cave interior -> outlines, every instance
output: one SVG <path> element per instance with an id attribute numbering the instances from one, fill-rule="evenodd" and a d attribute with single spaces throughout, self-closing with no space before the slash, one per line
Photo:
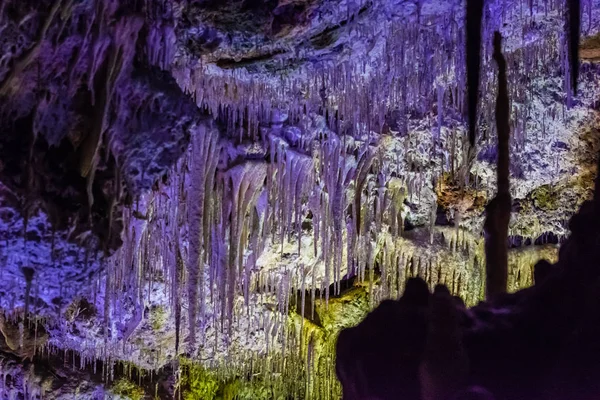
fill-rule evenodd
<path id="1" fill-rule="evenodd" d="M 0 400 L 56 399 L 345 400 L 600 400 L 600 147 L 600 0 L 0 0 Z"/>

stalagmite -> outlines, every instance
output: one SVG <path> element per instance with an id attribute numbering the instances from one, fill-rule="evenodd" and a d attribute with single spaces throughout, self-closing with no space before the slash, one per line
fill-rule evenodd
<path id="1" fill-rule="evenodd" d="M 486 296 L 489 300 L 499 294 L 506 292 L 507 286 L 508 262 L 507 249 L 508 227 L 510 219 L 511 205 L 509 178 L 509 142 L 510 138 L 509 125 L 509 104 L 506 73 L 506 62 L 502 53 L 502 37 L 498 31 L 494 35 L 494 58 L 498 65 L 498 94 L 496 106 L 496 119 L 498 139 L 497 182 L 498 190 L 496 195 L 487 206 L 487 214 L 484 226 L 485 234 L 486 274 Z"/>

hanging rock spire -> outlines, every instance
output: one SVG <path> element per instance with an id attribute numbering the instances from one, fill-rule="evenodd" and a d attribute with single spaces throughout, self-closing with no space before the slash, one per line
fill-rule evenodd
<path id="1" fill-rule="evenodd" d="M 472 149 L 475 146 L 476 134 L 477 114 L 479 91 L 481 55 L 481 31 L 483 12 L 483 0 L 467 0 L 467 23 L 466 42 L 467 46 L 466 51 L 468 90 L 468 107 L 469 129 L 469 143 Z"/>
<path id="2" fill-rule="evenodd" d="M 187 270 L 188 274 L 189 322 L 189 340 L 190 346 L 194 346 L 196 334 L 196 317 L 199 308 L 201 320 L 204 316 L 204 306 L 205 300 L 204 267 L 205 253 L 209 244 L 204 242 L 206 235 L 204 231 L 207 205 L 211 203 L 211 194 L 214 189 L 210 183 L 215 173 L 216 162 L 219 151 L 217 143 L 217 136 L 212 127 L 208 129 L 201 125 L 194 133 L 192 140 L 190 186 L 188 201 L 189 246 Z"/>
<path id="3" fill-rule="evenodd" d="M 498 91 L 496 107 L 496 121 L 498 140 L 497 181 L 498 190 L 495 198 L 491 200 L 487 207 L 487 215 L 484 226 L 485 234 L 486 274 L 486 295 L 488 299 L 506 291 L 507 286 L 508 266 L 507 241 L 511 207 L 511 199 L 509 183 L 509 142 L 510 138 L 509 113 L 509 104 L 506 71 L 506 61 L 502 53 L 502 38 L 499 32 L 494 33 L 494 58 L 498 65 Z"/>
<path id="4" fill-rule="evenodd" d="M 567 24 L 568 28 L 569 52 L 570 75 L 572 93 L 576 96 L 578 87 L 579 67 L 579 45 L 580 37 L 581 15 L 581 5 L 580 0 L 567 0 L 568 18 L 568 22 Z"/>

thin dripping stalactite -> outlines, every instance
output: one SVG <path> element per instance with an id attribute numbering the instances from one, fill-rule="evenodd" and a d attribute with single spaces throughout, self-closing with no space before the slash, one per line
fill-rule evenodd
<path id="1" fill-rule="evenodd" d="M 183 272 L 183 260 L 181 255 L 181 251 L 178 244 L 176 247 L 175 265 L 175 269 L 173 279 L 174 285 L 173 283 L 174 289 L 173 294 L 175 298 L 175 308 L 174 312 L 175 324 L 175 354 L 178 356 L 181 339 L 181 313 L 182 309 L 179 288 L 179 283 L 181 280 L 181 276 Z"/>
<path id="2" fill-rule="evenodd" d="M 478 114 L 478 105 L 480 97 L 479 92 L 481 63 L 482 25 L 484 4 L 484 0 L 467 0 L 466 5 L 466 64 L 467 86 L 468 114 L 468 139 L 469 147 L 467 153 L 464 176 L 461 176 L 461 182 L 465 181 L 468 182 L 470 166 L 476 155 Z M 452 164 L 452 172 L 455 168 Z"/>
<path id="3" fill-rule="evenodd" d="M 466 52 L 467 74 L 468 99 L 469 141 L 470 146 L 474 147 L 476 142 L 477 120 L 477 116 L 479 97 L 480 69 L 481 67 L 481 34 L 484 4 L 484 0 L 467 0 L 466 5 L 467 9 L 466 14 L 467 18 L 466 23 Z"/>
<path id="4" fill-rule="evenodd" d="M 568 46 L 571 86 L 573 95 L 577 96 L 580 65 L 579 51 L 580 51 L 581 19 L 581 0 L 571 0 L 566 2 L 568 15 L 566 26 L 568 27 Z"/>
<path id="5" fill-rule="evenodd" d="M 194 347 L 196 339 L 196 326 L 199 318 L 204 320 L 205 306 L 205 252 L 208 252 L 208 243 L 204 241 L 206 237 L 203 231 L 205 227 L 204 219 L 210 217 L 204 213 L 210 200 L 210 193 L 213 188 L 207 184 L 207 177 L 214 175 L 214 170 L 211 166 L 218 152 L 216 138 L 212 130 L 201 127 L 193 138 L 191 155 L 190 192 L 187 199 L 189 203 L 187 207 L 188 212 L 189 234 L 190 247 L 188 252 L 189 258 L 187 267 L 189 308 L 189 346 Z"/>

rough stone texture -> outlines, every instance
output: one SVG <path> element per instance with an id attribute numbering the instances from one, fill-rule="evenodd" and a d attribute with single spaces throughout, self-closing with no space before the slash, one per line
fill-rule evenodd
<path id="1" fill-rule="evenodd" d="M 104 370 L 101 362 L 85 365 L 76 353 L 70 352 L 63 352 L 56 354 L 45 354 L 37 357 L 30 361 L 24 361 L 8 351 L 3 342 L 0 346 L 0 396 L 1 400 L 23 399 L 90 400 L 125 400 L 134 398 L 132 393 L 138 393 L 138 398 L 146 393 L 156 394 L 160 398 L 169 398 L 173 391 L 173 380 L 172 371 L 167 370 L 157 371 L 153 377 L 139 375 L 139 371 L 130 369 L 122 365 L 115 366 L 112 370 Z M 115 380 L 109 379 L 110 374 L 114 376 L 127 376 Z"/>
<path id="2" fill-rule="evenodd" d="M 580 56 L 583 60 L 587 61 L 596 62 L 600 61 L 600 38 L 597 34 L 596 36 L 586 39 L 581 45 L 580 52 Z"/>
<path id="3" fill-rule="evenodd" d="M 202 59 L 203 63 L 213 64 L 220 70 L 245 69 L 250 73 L 269 74 L 283 71 L 292 73 L 305 66 L 335 64 L 357 54 L 363 56 L 378 45 L 384 24 L 377 26 L 378 22 L 393 20 L 413 23 L 421 18 L 433 24 L 440 23 L 451 14 L 460 18 L 462 13 L 460 1 L 425 1 L 418 5 L 410 1 L 376 2 L 326 1 L 303 1 L 270 1 L 182 2 L 174 14 L 179 15 L 176 34 L 178 40 L 179 56 L 191 60 Z M 358 28 L 365 26 L 371 29 L 368 34 Z"/>
<path id="4" fill-rule="evenodd" d="M 148 29 L 159 23 L 154 19 L 140 20 L 132 7 L 100 2 L 18 2 L 2 3 L 2 51 L 0 119 L 1 123 L 0 156 L 0 177 L 1 241 L 0 259 L 3 264 L 0 303 L 7 311 L 23 306 L 26 282 L 20 267 L 34 268 L 34 281 L 31 295 L 36 297 L 31 307 L 43 315 L 68 305 L 76 295 L 89 288 L 101 269 L 101 253 L 110 254 L 121 245 L 121 209 L 153 186 L 179 158 L 187 146 L 190 126 L 202 122 L 202 115 L 176 85 L 168 73 L 148 63 L 143 52 L 135 56 L 135 41 L 143 41 Z M 96 115 L 107 85 L 112 49 L 120 45 L 123 54 L 111 105 L 104 116 Z M 89 208 L 88 185 L 90 180 L 82 176 L 81 166 L 91 161 L 89 151 L 96 147 L 98 162 L 91 188 L 93 207 Z M 51 11 L 51 5 L 59 8 L 43 39 L 36 39 Z M 13 78 L 11 73 L 33 49 L 36 55 Z M 93 142 L 94 132 L 101 128 L 101 138 Z M 130 48 L 121 41 L 130 41 Z M 105 121 L 99 128 L 99 118 Z M 122 36 L 129 29 L 129 37 Z"/>

